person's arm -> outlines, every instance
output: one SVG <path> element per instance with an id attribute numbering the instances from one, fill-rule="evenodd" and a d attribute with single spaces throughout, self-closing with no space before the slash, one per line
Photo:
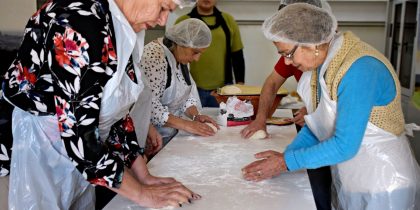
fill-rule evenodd
<path id="1" fill-rule="evenodd" d="M 319 141 L 317 138 L 308 127 L 307 125 L 304 125 L 295 138 L 292 142 L 292 143 L 287 146 L 284 152 L 287 153 L 285 152 L 296 150 L 303 148 L 310 147 L 319 143 Z"/>
<path id="2" fill-rule="evenodd" d="M 199 121 L 193 120 L 195 121 L 186 120 L 176 116 L 170 114 L 167 121 L 165 125 L 166 127 L 170 127 L 186 131 L 190 133 L 198 135 L 207 137 L 208 136 L 212 136 L 216 133 L 212 130 L 212 128 L 207 125 L 206 124 Z"/>
<path id="3" fill-rule="evenodd" d="M 274 70 L 266 80 L 261 91 L 260 99 L 258 108 L 258 112 L 256 116 L 256 121 L 265 122 L 267 118 L 268 113 L 271 107 L 272 106 L 278 90 L 283 84 L 286 80 L 286 78 L 285 78 L 280 75 Z"/>
<path id="4" fill-rule="evenodd" d="M 338 88 L 337 115 L 334 135 L 328 139 L 312 146 L 294 149 L 290 147 L 284 156 L 289 170 L 295 170 L 303 168 L 316 168 L 324 166 L 336 164 L 352 158 L 356 155 L 360 147 L 370 115 L 373 106 L 379 106 L 388 104 L 394 98 L 396 93 L 393 79 L 391 75 L 384 65 L 379 61 L 371 57 L 366 56 L 359 59 L 354 63 L 343 78 Z"/>
<path id="5" fill-rule="evenodd" d="M 129 172 L 123 174 L 121 188 L 108 188 L 111 190 L 119 194 L 144 207 L 159 208 L 170 206 L 175 207 L 179 207 L 184 203 L 190 202 L 192 200 L 196 200 L 201 198 L 201 196 L 194 193 L 179 182 L 172 178 L 163 178 L 155 177 L 149 174 L 146 164 L 143 158 L 139 156 L 135 161 L 132 167 L 132 171 L 127 168 L 124 169 Z"/>

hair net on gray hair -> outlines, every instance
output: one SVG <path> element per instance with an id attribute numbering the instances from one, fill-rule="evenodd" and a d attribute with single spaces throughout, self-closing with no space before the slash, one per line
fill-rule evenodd
<path id="1" fill-rule="evenodd" d="M 202 21 L 198 19 L 194 18 L 190 18 L 176 24 L 172 27 L 165 33 L 165 37 L 172 41 L 178 45 L 185 47 L 196 48 L 207 48 L 210 44 L 212 39 L 210 30 L 206 24 Z"/>
<path id="2" fill-rule="evenodd" d="M 262 30 L 266 38 L 275 42 L 281 42 L 295 44 L 308 45 L 313 44 L 317 45 L 329 42 L 333 37 L 337 28 L 337 20 L 331 12 L 306 3 L 294 3 L 283 8 L 270 17 L 265 20 L 262 27 Z"/>
<path id="3" fill-rule="evenodd" d="M 196 4 L 196 0 L 173 0 L 173 2 L 177 4 L 181 9 L 185 7 L 192 7 Z"/>
<path id="4" fill-rule="evenodd" d="M 288 5 L 296 3 L 305 3 L 313 5 L 317 7 L 322 8 L 328 11 L 331 11 L 331 8 L 326 0 L 280 0 L 280 3 L 279 10 L 283 8 Z"/>

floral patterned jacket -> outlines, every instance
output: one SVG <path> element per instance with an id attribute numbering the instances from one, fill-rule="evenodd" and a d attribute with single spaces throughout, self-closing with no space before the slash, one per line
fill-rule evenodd
<path id="1" fill-rule="evenodd" d="M 0 175 L 7 175 L 9 170 L 12 139 L 10 127 L 12 106 L 4 101 L 6 99 L 11 104 L 35 115 L 56 115 L 58 120 L 58 127 L 69 158 L 84 177 L 93 184 L 114 187 L 120 187 L 124 166 L 130 167 L 136 158 L 144 152 L 137 143 L 132 120 L 128 115 L 112 126 L 109 139 L 100 139 L 98 133 L 98 123 L 103 89 L 106 83 L 113 75 L 116 70 L 117 58 L 113 25 L 107 0 L 53 0 L 48 2 L 30 18 L 25 29 L 24 38 L 17 56 L 4 77 L 3 89 L 5 98 L 0 102 Z M 127 65 L 126 70 L 129 75 L 133 76 L 132 65 Z"/>

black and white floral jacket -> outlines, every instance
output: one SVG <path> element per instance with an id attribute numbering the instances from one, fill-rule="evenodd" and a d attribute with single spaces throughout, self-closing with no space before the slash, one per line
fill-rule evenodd
<path id="1" fill-rule="evenodd" d="M 2 86 L 4 97 L 0 103 L 0 176 L 9 174 L 12 140 L 10 125 L 13 105 L 35 115 L 56 115 L 58 120 L 58 127 L 69 158 L 84 177 L 93 184 L 114 187 L 120 187 L 125 166 L 130 167 L 136 158 L 144 152 L 137 143 L 132 120 L 128 115 L 112 126 L 109 139 L 100 139 L 98 133 L 98 122 L 101 105 L 101 98 L 105 84 L 115 73 L 117 65 L 117 58 L 113 24 L 107 0 L 53 0 L 48 2 L 30 18 L 25 29 L 24 38 L 17 56 L 4 77 L 4 82 Z M 133 79 L 132 65 L 127 65 L 126 71 Z"/>

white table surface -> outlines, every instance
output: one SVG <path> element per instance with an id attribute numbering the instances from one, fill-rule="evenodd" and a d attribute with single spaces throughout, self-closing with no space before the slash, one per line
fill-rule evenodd
<path id="1" fill-rule="evenodd" d="M 291 172 L 282 174 L 272 179 L 256 183 L 244 180 L 241 173 L 241 168 L 255 160 L 253 155 L 258 152 L 269 150 L 283 151 L 296 135 L 295 124 L 286 126 L 267 126 L 271 138 L 264 140 L 248 140 L 242 139 L 239 133 L 245 126 L 227 127 L 222 127 L 214 137 L 204 137 L 192 136 L 181 132 L 161 151 L 147 164 L 152 175 L 174 177 L 195 192 L 201 195 L 202 199 L 186 205 L 178 209 L 221 210 L 259 210 L 282 209 L 307 210 L 316 209 L 306 171 Z M 150 209 L 141 207 L 118 195 L 103 209 L 109 210 Z M 291 110 L 284 110 L 278 109 L 273 116 L 292 116 Z M 205 109 L 203 113 L 215 116 L 217 109 Z"/>

